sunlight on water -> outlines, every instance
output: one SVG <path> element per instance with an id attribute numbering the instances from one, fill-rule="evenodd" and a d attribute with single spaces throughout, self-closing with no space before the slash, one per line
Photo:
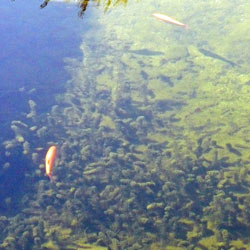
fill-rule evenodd
<path id="1" fill-rule="evenodd" d="M 250 29 L 248 15 L 250 6 L 247 1 L 220 0 L 206 1 L 164 1 L 116 2 L 80 2 L 76 5 L 70 5 L 76 16 L 80 8 L 81 17 L 78 21 L 87 27 L 81 35 L 80 51 L 81 57 L 65 55 L 64 65 L 71 78 L 59 81 L 63 86 L 61 93 L 54 93 L 53 98 L 44 92 L 45 97 L 52 100 L 46 112 L 42 110 L 38 95 L 28 96 L 24 100 L 26 108 L 19 117 L 10 118 L 9 131 L 1 146 L 1 178 L 6 182 L 6 174 L 16 175 L 17 166 L 21 166 L 23 191 L 17 195 L 10 184 L 10 190 L 1 192 L 3 214 L 0 225 L 4 232 L 0 239 L 2 249 L 124 249 L 128 250 L 147 249 L 249 249 L 249 208 L 250 204 L 249 187 L 250 180 L 249 149 L 249 101 L 250 83 L 249 60 L 250 49 L 247 35 Z M 53 182 L 44 175 L 44 159 L 46 152 L 51 145 L 57 146 L 56 161 L 51 163 Z M 47 11 L 58 6 L 70 6 L 66 3 L 56 3 L 48 2 L 41 11 Z M 67 40 L 67 34 L 58 40 Z M 70 45 L 63 47 L 66 52 Z M 19 240 L 13 241 L 14 235 Z M 13 205 L 17 212 L 13 213 Z"/>

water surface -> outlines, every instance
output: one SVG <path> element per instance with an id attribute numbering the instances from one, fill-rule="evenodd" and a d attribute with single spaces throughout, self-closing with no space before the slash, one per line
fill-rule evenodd
<path id="1" fill-rule="evenodd" d="M 3 101 L 7 109 L 20 110 L 17 114 L 10 112 L 5 127 L 6 135 L 2 136 L 1 157 L 2 190 L 9 183 L 7 190 L 1 192 L 3 220 L 4 232 L 1 238 L 2 245 L 11 249 L 76 249 L 82 248 L 99 249 L 95 245 L 108 249 L 249 249 L 249 243 L 249 92 L 249 47 L 246 35 L 249 31 L 248 9 L 250 5 L 245 1 L 189 1 L 136 2 L 120 3 L 105 10 L 106 2 L 97 7 L 92 1 L 82 19 L 76 16 L 79 10 L 77 6 L 50 2 L 42 11 L 36 7 L 30 14 L 32 21 L 23 24 L 6 4 L 3 9 L 17 22 L 3 22 L 21 36 L 17 47 L 6 45 L 6 58 L 1 69 L 9 73 L 8 60 L 16 62 L 12 75 L 2 74 L 13 83 L 1 85 L 9 91 L 0 98 L 10 97 L 11 102 Z M 54 183 L 44 176 L 44 157 L 49 145 L 56 145 L 58 150 L 57 160 L 53 170 Z M 188 25 L 188 30 L 152 18 L 154 12 L 165 13 Z M 38 21 L 43 32 L 38 32 L 34 20 Z M 14 40 L 14 32 L 9 32 L 8 41 Z M 28 30 L 24 37 L 19 29 Z M 13 234 L 18 241 L 10 241 Z M 26 49 L 20 54 L 19 46 Z M 16 182 L 14 177 L 20 176 Z"/>

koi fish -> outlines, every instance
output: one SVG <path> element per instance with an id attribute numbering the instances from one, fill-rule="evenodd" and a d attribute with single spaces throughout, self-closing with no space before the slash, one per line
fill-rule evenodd
<path id="1" fill-rule="evenodd" d="M 56 146 L 52 146 L 48 149 L 45 159 L 45 171 L 46 175 L 50 178 L 51 181 L 52 179 L 52 169 L 54 164 L 56 153 Z"/>
<path id="2" fill-rule="evenodd" d="M 156 18 L 165 22 L 179 26 L 184 27 L 185 29 L 187 28 L 187 24 L 182 23 L 166 15 L 158 13 L 153 13 L 152 15 Z"/>

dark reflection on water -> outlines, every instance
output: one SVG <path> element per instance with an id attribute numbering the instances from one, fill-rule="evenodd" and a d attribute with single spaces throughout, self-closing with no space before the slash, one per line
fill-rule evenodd
<path id="1" fill-rule="evenodd" d="M 104 6 L 105 11 L 106 11 L 112 6 L 119 5 L 117 4 L 122 4 L 126 5 L 128 0 L 118 0 L 114 1 L 110 0 L 106 1 L 96 0 L 91 1 L 87 0 L 44 0 L 44 1 L 40 6 L 40 8 L 45 8 L 48 4 L 48 3 L 52 1 L 57 2 L 62 2 L 78 4 L 80 11 L 79 9 L 78 15 L 79 17 L 83 17 L 84 14 L 88 7 L 90 2 L 94 2 L 98 7 L 101 4 L 105 5 Z"/>

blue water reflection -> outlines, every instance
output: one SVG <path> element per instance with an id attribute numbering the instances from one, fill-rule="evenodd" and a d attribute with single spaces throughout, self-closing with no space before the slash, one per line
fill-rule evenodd
<path id="1" fill-rule="evenodd" d="M 38 112 L 46 112 L 53 105 L 55 94 L 64 90 L 64 85 L 70 77 L 65 69 L 64 59 L 68 57 L 80 59 L 82 55 L 79 47 L 84 33 L 88 30 L 87 20 L 88 12 L 83 19 L 79 18 L 77 14 L 78 8 L 74 5 L 69 5 L 61 3 L 51 3 L 49 7 L 41 10 L 39 1 L 30 1 L 18 0 L 16 1 L 0 1 L 0 8 L 1 17 L 0 22 L 0 32 L 1 36 L 0 43 L 0 115 L 1 132 L 0 137 L 0 144 L 12 137 L 14 132 L 9 128 L 12 120 L 21 120 L 24 115 L 29 109 L 28 101 L 31 99 L 36 102 Z M 1 189 L 0 194 L 0 200 L 6 202 L 7 197 L 12 197 L 11 211 L 16 211 L 16 206 L 18 199 L 25 191 L 23 182 L 29 166 L 28 162 L 22 158 L 22 151 L 19 147 L 10 158 L 0 147 L 0 165 L 2 166 L 0 174 Z M 2 203 L 0 210 L 2 212 L 12 212 Z M 12 165 L 9 169 L 5 163 Z"/>
<path id="2" fill-rule="evenodd" d="M 63 59 L 66 57 L 82 57 L 79 48 L 82 36 L 88 28 L 87 21 L 87 17 L 80 19 L 77 15 L 77 7 L 74 5 L 70 5 L 59 3 L 51 3 L 49 7 L 44 9 L 40 9 L 38 1 L 13 1 L 0 1 L 1 18 L 0 23 L 0 32 L 1 36 L 0 43 L 0 104 L 6 106 L 4 111 L 3 108 L 0 113 L 0 119 L 6 118 L 5 114 L 10 112 L 15 113 L 18 109 L 23 111 L 25 104 L 22 100 L 27 94 L 27 91 L 36 88 L 39 92 L 46 88 L 52 89 L 51 95 L 60 90 L 63 84 L 69 77 L 67 73 L 64 69 L 64 63 Z M 46 108 L 46 100 L 42 106 Z"/>

